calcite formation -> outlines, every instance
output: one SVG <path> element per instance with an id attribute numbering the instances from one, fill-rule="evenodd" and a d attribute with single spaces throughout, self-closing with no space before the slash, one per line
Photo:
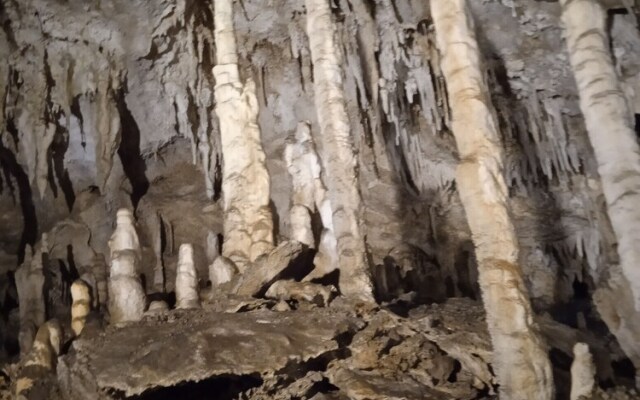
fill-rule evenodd
<path id="1" fill-rule="evenodd" d="M 139 277 L 136 266 L 137 262 L 137 254 L 132 250 L 124 250 L 115 253 L 112 257 L 109 280 L 109 296 L 108 307 L 111 323 L 116 324 L 141 320 L 146 306 L 146 296 Z"/>
<path id="2" fill-rule="evenodd" d="M 233 262 L 229 259 L 223 256 L 218 256 L 209 267 L 209 280 L 214 288 L 222 284 L 228 283 L 236 276 L 238 272 L 237 268 Z"/>
<path id="3" fill-rule="evenodd" d="M 199 308 L 198 279 L 193 257 L 193 248 L 191 244 L 182 244 L 179 249 L 178 262 L 176 273 L 175 296 L 176 294 L 176 308 L 182 309 Z"/>
<path id="4" fill-rule="evenodd" d="M 594 377 L 596 373 L 596 369 L 588 346 L 584 343 L 576 343 L 573 348 L 573 354 L 574 358 L 571 367 L 571 385 L 570 400 L 577 400 L 581 398 L 589 398 L 593 393 L 595 385 Z"/>
<path id="5" fill-rule="evenodd" d="M 116 227 L 109 241 L 110 256 L 112 260 L 117 252 L 129 251 L 136 256 L 139 262 L 141 258 L 141 252 L 139 240 L 135 227 L 133 213 L 128 209 L 118 209 L 116 217 Z"/>
<path id="6" fill-rule="evenodd" d="M 71 286 L 71 295 L 72 299 L 71 314 L 71 326 L 72 330 L 76 336 L 80 334 L 84 328 L 87 316 L 91 310 L 91 293 L 89 285 L 83 280 L 80 279 L 75 281 Z"/>
<path id="7" fill-rule="evenodd" d="M 182 0 L 0 0 L 0 359 L 0 399 L 18 398 L 55 400 L 145 398 L 241 398 L 249 400 L 340 399 L 550 399 L 555 388 L 555 398 L 635 399 L 640 361 L 640 312 L 638 306 L 638 132 L 640 109 L 640 6 L 630 0 L 428 0 L 241 0 L 186 1 Z"/>
<path id="8" fill-rule="evenodd" d="M 518 258 L 519 246 L 508 203 L 507 189 L 504 176 L 503 154 L 496 119 L 481 68 L 481 60 L 475 35 L 474 24 L 465 0 L 433 0 L 431 4 L 439 50 L 442 54 L 441 66 L 447 82 L 452 115 L 451 122 L 461 160 L 456 173 L 457 185 L 473 238 L 483 299 L 487 313 L 489 330 L 494 348 L 494 368 L 501 386 L 501 394 L 507 398 L 552 399 L 554 391 L 552 371 L 545 346 L 537 330 Z"/>
<path id="9" fill-rule="evenodd" d="M 341 72 L 342 59 L 340 51 L 335 39 L 335 27 L 332 17 L 330 5 L 327 0 L 305 0 L 307 15 L 307 32 L 311 57 L 313 64 L 315 103 L 320 124 L 321 138 L 324 151 L 323 163 L 327 177 L 332 216 L 333 228 L 337 243 L 338 264 L 341 274 L 340 288 L 343 294 L 373 301 L 373 290 L 367 263 L 364 236 L 361 228 L 362 220 L 362 201 L 360 196 L 353 141 L 348 116 Z"/>
<path id="10" fill-rule="evenodd" d="M 215 110 L 220 122 L 220 134 L 222 150 L 225 154 L 223 172 L 224 220 L 224 232 L 223 255 L 231 259 L 243 273 L 246 270 L 249 262 L 253 262 L 260 256 L 269 252 L 273 246 L 273 219 L 269 205 L 270 179 L 265 163 L 265 157 L 261 142 L 260 128 L 257 122 L 258 108 L 255 83 L 250 79 L 243 83 L 240 78 L 233 14 L 233 0 L 215 0 L 214 5 L 216 53 L 216 64 L 213 71 L 216 82 L 215 91 L 216 105 Z"/>

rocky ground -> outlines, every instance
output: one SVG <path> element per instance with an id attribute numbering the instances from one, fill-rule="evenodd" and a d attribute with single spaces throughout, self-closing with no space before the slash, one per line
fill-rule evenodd
<path id="1" fill-rule="evenodd" d="M 495 399 L 498 388 L 491 368 L 491 347 L 481 303 L 467 299 L 453 298 L 441 304 L 424 305 L 409 310 L 397 304 L 384 307 L 351 302 L 339 296 L 326 308 L 310 302 L 286 302 L 225 295 L 211 298 L 199 310 L 169 310 L 147 313 L 142 321 L 121 326 L 106 325 L 96 316 L 91 317 L 80 337 L 65 344 L 55 372 L 41 372 L 29 393 L 29 399 L 313 399 Z M 572 340 L 592 340 L 575 330 L 543 318 L 540 323 L 547 336 L 555 338 L 554 352 L 570 351 Z M 24 363 L 5 367 L 0 384 L 0 398 L 10 398 L 9 391 L 16 377 L 26 367 Z M 638 398 L 636 391 L 619 388 L 597 392 L 594 399 L 625 399 Z M 563 398 L 569 390 L 569 379 L 562 365 L 556 365 L 558 394 Z M 611 360 L 616 350 L 605 345 L 599 369 Z"/>

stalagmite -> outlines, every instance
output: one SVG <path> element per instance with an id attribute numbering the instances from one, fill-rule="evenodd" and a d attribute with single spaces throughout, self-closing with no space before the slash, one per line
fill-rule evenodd
<path id="1" fill-rule="evenodd" d="M 15 273 L 15 279 L 19 302 L 20 331 L 19 336 L 19 341 L 21 354 L 26 354 L 31 348 L 37 328 L 45 322 L 46 314 L 44 288 L 45 280 L 40 251 L 34 255 L 31 248 L 28 244 L 25 250 L 25 256 L 24 261 Z"/>
<path id="2" fill-rule="evenodd" d="M 237 268 L 233 262 L 229 259 L 223 256 L 218 256 L 214 261 L 209 267 L 209 279 L 212 285 L 212 287 L 216 287 L 220 285 L 231 281 L 236 274 L 238 273 Z"/>
<path id="3" fill-rule="evenodd" d="M 571 385 L 570 400 L 577 400 L 582 397 L 589 398 L 594 390 L 595 384 L 594 377 L 596 373 L 596 369 L 588 345 L 584 343 L 576 343 L 573 348 L 574 359 L 571 366 Z"/>
<path id="4" fill-rule="evenodd" d="M 321 176 L 322 167 L 312 139 L 309 122 L 299 122 L 295 134 L 295 142 L 288 143 L 285 149 L 285 161 L 293 183 L 292 204 L 290 211 L 291 237 L 296 240 L 314 249 L 316 243 L 312 227 L 312 214 L 318 212 L 323 226 L 315 261 L 315 270 L 304 279 L 309 280 L 326 275 L 337 268 L 337 248 L 328 193 Z"/>
<path id="5" fill-rule="evenodd" d="M 80 335 L 85 326 L 86 318 L 91 309 L 91 298 L 90 289 L 87 283 L 80 279 L 73 282 L 71 286 L 72 305 L 71 308 L 71 328 L 76 336 Z"/>
<path id="6" fill-rule="evenodd" d="M 270 180 L 261 143 L 261 133 L 257 122 L 258 110 L 258 101 L 256 97 L 255 84 L 249 77 L 243 85 L 240 79 L 236 41 L 233 20 L 233 0 L 214 0 L 214 12 L 216 63 L 213 70 L 216 83 L 215 90 L 216 105 L 215 110 L 220 122 L 220 132 L 222 149 L 224 156 L 223 178 L 224 216 L 223 228 L 224 232 L 223 255 L 231 259 L 243 273 L 248 264 L 273 249 L 273 219 L 270 207 Z"/>
<path id="7" fill-rule="evenodd" d="M 39 380 L 45 378 L 47 374 L 55 372 L 57 357 L 60 353 L 61 349 L 63 334 L 61 326 L 57 320 L 50 320 L 43 324 L 39 328 L 32 347 L 19 367 L 20 369 L 17 376 L 14 389 L 14 398 L 19 399 L 27 399 L 29 392 Z"/>
<path id="8" fill-rule="evenodd" d="M 442 56 L 441 67 L 447 83 L 452 114 L 452 127 L 461 160 L 457 170 L 456 181 L 475 245 L 481 289 L 494 351 L 494 368 L 500 384 L 500 396 L 506 399 L 552 399 L 554 393 L 551 368 L 545 347 L 538 332 L 518 261 L 519 247 L 508 205 L 507 190 L 503 174 L 503 153 L 487 86 L 482 73 L 480 56 L 474 30 L 474 24 L 465 0 L 431 0 L 431 11 L 436 30 L 437 44 Z"/>
<path id="9" fill-rule="evenodd" d="M 141 319 L 146 305 L 146 296 L 137 272 L 136 264 L 138 257 L 134 250 L 121 250 L 113 254 L 111 265 L 109 284 L 109 311 L 111 319 L 111 323 L 116 324 L 133 321 L 137 321 Z"/>
<path id="10" fill-rule="evenodd" d="M 316 247 L 311 226 L 311 214 L 319 210 L 324 202 L 328 202 L 326 189 L 321 177 L 321 165 L 311 135 L 310 127 L 308 122 L 299 122 L 295 134 L 295 141 L 286 145 L 285 150 L 285 160 L 289 174 L 292 180 L 293 189 L 292 194 L 292 204 L 290 212 L 291 226 L 291 238 L 311 247 Z M 333 229 L 332 217 L 330 213 L 320 214 L 324 228 L 329 230 Z"/>
<path id="11" fill-rule="evenodd" d="M 133 213 L 127 209 L 123 208 L 118 210 L 116 220 L 116 228 L 109 241 L 110 257 L 113 259 L 115 253 L 130 250 L 137 256 L 137 262 L 141 262 L 141 250 L 137 233 L 135 227 Z"/>
<path id="12" fill-rule="evenodd" d="M 365 239 L 362 230 L 362 202 L 359 191 L 357 166 L 343 86 L 342 67 L 342 58 L 339 47 L 335 39 L 335 29 L 328 0 L 306 0 L 307 26 L 313 68 L 315 99 L 324 153 L 323 159 L 331 203 L 333 226 L 337 244 L 340 273 L 340 290 L 347 296 L 373 301 L 373 290 L 366 255 Z"/>
<path id="13" fill-rule="evenodd" d="M 198 289 L 198 279 L 193 257 L 193 248 L 191 244 L 182 244 L 179 249 L 178 262 L 176 273 L 175 293 L 176 295 L 176 308 L 183 309 L 200 308 Z"/>
<path id="14" fill-rule="evenodd" d="M 620 86 L 612 60 L 606 26 L 606 13 L 596 0 L 560 0 L 563 9 L 562 17 L 571 62 L 580 97 L 580 106 L 595 156 L 611 223 L 618 241 L 617 249 L 623 273 L 631 285 L 636 310 L 640 311 L 640 236 L 640 153 L 640 149 L 634 129 L 633 114 L 626 100 L 624 92 Z"/>

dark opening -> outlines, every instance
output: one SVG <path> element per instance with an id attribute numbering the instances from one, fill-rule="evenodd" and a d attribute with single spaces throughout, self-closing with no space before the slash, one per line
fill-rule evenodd
<path id="1" fill-rule="evenodd" d="M 118 154 L 122 163 L 124 172 L 131 184 L 132 188 L 131 199 L 134 209 L 136 209 L 140 199 L 145 195 L 150 185 L 148 178 L 146 176 L 146 165 L 141 153 L 140 144 L 140 130 L 134 118 L 126 104 L 125 97 L 125 90 L 118 91 L 116 100 L 118 111 L 120 115 L 122 129 L 121 136 L 121 142 L 118 150 Z"/>
<path id="2" fill-rule="evenodd" d="M 240 394 L 252 388 L 260 386 L 263 382 L 261 378 L 257 375 L 243 375 L 241 376 L 221 376 L 197 382 L 184 382 L 174 386 L 169 387 L 152 389 L 138 396 L 126 397 L 121 393 L 117 394 L 113 397 L 119 399 L 144 400 L 172 400 L 179 399 L 202 400 L 228 400 L 240 398 Z"/>

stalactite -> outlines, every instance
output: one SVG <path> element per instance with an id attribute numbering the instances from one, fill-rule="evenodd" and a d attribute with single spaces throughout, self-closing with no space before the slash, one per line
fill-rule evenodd
<path id="1" fill-rule="evenodd" d="M 636 310 L 640 311 L 640 247 L 640 207 L 640 149 L 630 117 L 629 108 L 624 93 L 620 88 L 608 46 L 608 36 L 605 29 L 605 13 L 598 2 L 591 0 L 577 0 L 573 1 L 561 0 L 563 11 L 562 15 L 571 62 L 580 95 L 580 107 L 584 116 L 589 138 L 593 147 L 611 222 L 618 241 L 618 249 L 622 270 L 631 286 Z"/>
<path id="2" fill-rule="evenodd" d="M 216 64 L 213 69 L 216 82 L 215 91 L 216 105 L 215 110 L 220 122 L 220 132 L 222 149 L 224 153 L 223 182 L 224 210 L 224 232 L 223 255 L 233 260 L 242 273 L 247 267 L 247 263 L 255 261 L 258 257 L 269 252 L 273 247 L 273 219 L 269 205 L 269 195 L 270 179 L 265 164 L 265 156 L 262 148 L 260 130 L 257 123 L 258 105 L 254 83 L 250 78 L 243 84 L 240 79 L 235 33 L 233 22 L 233 8 L 231 0 L 216 0 L 214 9 L 215 13 Z"/>
<path id="3" fill-rule="evenodd" d="M 500 384 L 501 397 L 552 400 L 554 391 L 551 368 L 544 344 L 538 332 L 518 261 L 519 246 L 509 208 L 503 172 L 503 152 L 487 86 L 481 68 L 481 60 L 472 19 L 465 0 L 432 0 L 431 5 L 432 17 L 435 25 L 438 47 L 442 55 L 441 65 L 447 84 L 452 112 L 452 127 L 461 159 L 456 176 L 457 187 L 466 213 L 476 250 L 480 285 L 487 315 L 487 321 L 494 349 L 494 368 Z"/>
<path id="4" fill-rule="evenodd" d="M 335 29 L 328 0 L 306 0 L 307 16 L 307 33 L 309 38 L 314 74 L 315 102 L 320 123 L 324 154 L 323 160 L 331 202 L 335 235 L 337 240 L 338 260 L 341 276 L 340 288 L 343 293 L 350 296 L 373 300 L 373 291 L 367 264 L 365 243 L 362 230 L 362 202 L 358 186 L 357 163 L 354 152 L 343 89 L 341 56 L 335 40 Z"/>
<path id="5" fill-rule="evenodd" d="M 104 191 L 113 166 L 113 159 L 120 143 L 121 127 L 120 115 L 114 98 L 114 94 L 119 88 L 116 77 L 110 72 L 107 76 L 99 79 L 96 93 L 97 99 L 95 113 L 95 118 L 96 124 L 95 131 L 97 135 L 96 148 L 97 182 L 102 191 Z"/>

